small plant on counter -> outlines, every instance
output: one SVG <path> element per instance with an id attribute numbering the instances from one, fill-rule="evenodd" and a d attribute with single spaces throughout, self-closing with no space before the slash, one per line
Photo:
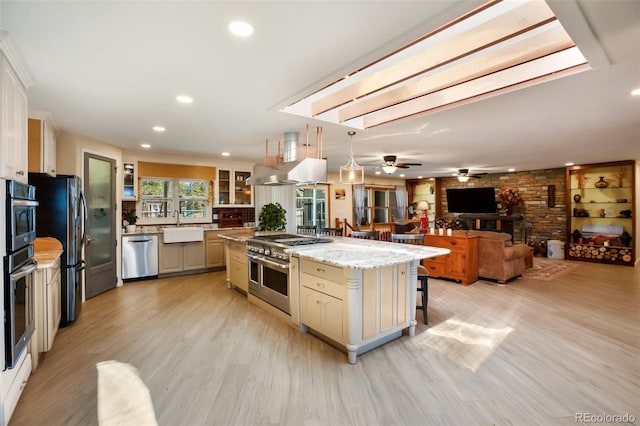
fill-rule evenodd
<path id="1" fill-rule="evenodd" d="M 282 204 L 275 202 L 277 203 L 271 203 L 264 205 L 259 216 L 259 231 L 268 231 L 285 230 L 286 223 L 286 210 L 280 205 Z"/>
<path id="2" fill-rule="evenodd" d="M 123 222 L 123 226 L 130 225 L 135 225 L 137 221 L 138 218 L 136 214 L 136 208 L 128 210 L 124 210 L 122 214 Z"/>

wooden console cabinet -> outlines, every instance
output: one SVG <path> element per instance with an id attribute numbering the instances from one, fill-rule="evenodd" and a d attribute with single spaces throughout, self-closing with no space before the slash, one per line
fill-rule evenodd
<path id="1" fill-rule="evenodd" d="M 464 285 L 468 285 L 478 280 L 478 238 L 474 236 L 444 236 L 429 234 L 424 234 L 424 245 L 428 246 L 444 248 L 451 250 L 451 254 L 433 258 L 425 259 L 423 263 L 430 276 L 434 277 L 451 279 L 460 282 Z"/>

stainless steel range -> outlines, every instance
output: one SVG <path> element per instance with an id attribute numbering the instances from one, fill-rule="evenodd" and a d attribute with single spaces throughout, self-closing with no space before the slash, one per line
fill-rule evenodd
<path id="1" fill-rule="evenodd" d="M 331 242 L 331 239 L 321 238 L 291 234 L 274 234 L 270 235 L 255 236 L 247 240 L 247 256 L 249 260 L 249 293 L 261 299 L 290 315 L 290 308 L 289 255 L 283 251 L 292 246 Z"/>

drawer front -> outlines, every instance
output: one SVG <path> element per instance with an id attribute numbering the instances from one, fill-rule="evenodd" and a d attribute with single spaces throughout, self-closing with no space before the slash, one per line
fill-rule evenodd
<path id="1" fill-rule="evenodd" d="M 346 289 L 343 285 L 312 275 L 305 273 L 301 273 L 301 281 L 302 285 L 308 288 L 315 290 L 342 300 L 345 298 Z"/>
<path id="2" fill-rule="evenodd" d="M 331 281 L 338 282 L 343 282 L 343 274 L 341 268 L 313 261 L 306 259 L 301 259 L 301 272 L 308 274 Z"/>
<path id="3" fill-rule="evenodd" d="M 436 276 L 440 276 L 445 274 L 446 272 L 446 264 L 444 263 L 438 263 L 430 261 L 425 260 L 424 265 L 430 275 Z"/>

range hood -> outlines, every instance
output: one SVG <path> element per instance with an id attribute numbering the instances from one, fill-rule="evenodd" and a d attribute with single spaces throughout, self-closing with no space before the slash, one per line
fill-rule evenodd
<path id="1" fill-rule="evenodd" d="M 284 134 L 284 154 L 282 158 L 283 162 L 271 165 L 261 165 L 257 164 L 254 168 L 252 176 L 245 181 L 249 185 L 284 185 L 307 184 L 326 182 L 327 178 L 327 159 L 308 157 L 301 159 L 298 158 L 297 146 L 299 133 L 295 132 L 288 132 Z"/>
<path id="2" fill-rule="evenodd" d="M 326 182 L 327 178 L 327 159 L 307 158 L 299 161 L 286 162 L 272 166 L 256 165 L 253 170 L 253 175 L 245 181 L 249 185 L 283 185 L 308 184 L 322 182 Z"/>

